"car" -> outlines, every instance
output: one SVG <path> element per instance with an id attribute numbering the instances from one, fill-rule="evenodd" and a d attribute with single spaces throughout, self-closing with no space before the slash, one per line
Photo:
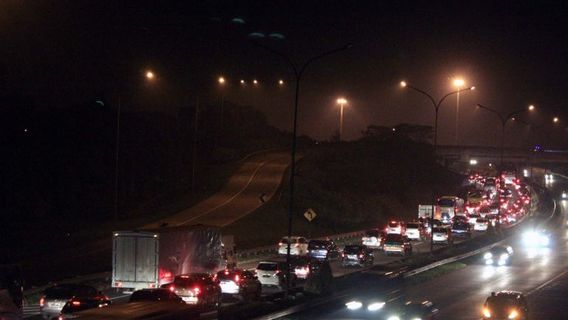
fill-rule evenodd
<path id="1" fill-rule="evenodd" d="M 61 314 L 58 319 L 64 318 L 70 318 L 74 313 L 82 311 L 96 308 L 100 308 L 110 306 L 112 302 L 108 297 L 102 295 L 97 297 L 74 298 L 67 302 L 61 311 Z"/>
<path id="2" fill-rule="evenodd" d="M 434 244 L 438 243 L 442 243 L 449 244 L 453 243 L 453 240 L 451 228 L 447 227 L 435 227 L 433 230 L 432 240 Z"/>
<path id="3" fill-rule="evenodd" d="M 218 281 L 212 275 L 205 273 L 190 273 L 190 274 L 177 275 L 172 283 L 162 285 L 161 287 L 169 289 L 172 292 L 178 295 L 185 303 L 195 305 L 206 308 L 216 308 L 220 306 L 222 291 Z"/>
<path id="4" fill-rule="evenodd" d="M 525 246 L 529 247 L 547 247 L 550 245 L 551 237 L 548 231 L 544 229 L 530 229 L 523 234 L 523 242 Z"/>
<path id="5" fill-rule="evenodd" d="M 291 236 L 290 239 L 290 255 L 294 255 L 298 256 L 307 255 L 308 251 L 308 241 L 305 237 L 297 236 Z M 289 237 L 283 237 L 280 241 L 278 251 L 279 255 L 287 255 L 287 250 L 289 241 Z"/>
<path id="6" fill-rule="evenodd" d="M 276 287 L 280 289 L 285 289 L 287 284 L 288 266 L 286 262 L 274 261 L 260 261 L 255 269 L 256 275 L 262 286 L 269 286 Z M 290 283 L 292 287 L 296 285 L 296 277 L 294 273 L 290 269 Z"/>
<path id="7" fill-rule="evenodd" d="M 406 236 L 411 240 L 421 240 L 422 236 L 424 232 L 424 228 L 420 222 L 412 221 L 414 222 L 408 222 L 406 225 Z"/>
<path id="8" fill-rule="evenodd" d="M 216 277 L 219 282 L 222 294 L 241 298 L 243 300 L 258 300 L 261 296 L 262 285 L 255 274 L 250 271 L 236 268 L 234 269 L 228 269 L 220 271 L 217 273 Z"/>
<path id="9" fill-rule="evenodd" d="M 400 221 L 393 220 L 389 222 L 386 228 L 386 233 L 389 234 L 400 234 L 404 235 L 406 230 L 404 222 Z"/>
<path id="10" fill-rule="evenodd" d="M 69 310 L 75 307 L 80 307 L 82 303 L 84 306 L 91 305 L 100 305 L 105 306 L 110 304 L 110 300 L 92 286 L 76 284 L 59 284 L 45 289 L 39 303 L 40 311 L 41 316 L 45 319 L 51 319 L 59 317 L 63 309 Z"/>
<path id="11" fill-rule="evenodd" d="M 424 301 L 420 302 L 414 301 L 408 301 L 401 305 L 394 305 L 394 307 L 390 308 L 387 307 L 385 311 L 384 310 L 385 315 L 384 319 L 389 320 L 431 320 L 436 319 L 439 312 L 439 309 L 430 301 Z"/>
<path id="12" fill-rule="evenodd" d="M 485 218 L 477 218 L 477 219 L 474 225 L 474 230 L 477 231 L 487 231 L 489 224 L 489 220 Z"/>
<path id="13" fill-rule="evenodd" d="M 495 215 L 499 214 L 500 208 L 500 207 L 499 203 L 493 203 L 489 205 L 489 214 L 491 214 Z"/>
<path id="14" fill-rule="evenodd" d="M 482 206 L 478 211 L 479 214 L 481 218 L 485 218 L 489 213 L 490 215 L 490 210 L 488 206 Z"/>
<path id="15" fill-rule="evenodd" d="M 394 254 L 392 253 L 403 255 L 408 255 L 412 253 L 412 245 L 410 241 L 406 236 L 395 234 L 390 234 L 385 237 L 384 252 L 387 255 Z"/>
<path id="16" fill-rule="evenodd" d="M 362 237 L 362 244 L 365 245 L 370 248 L 382 250 L 383 245 L 384 241 L 385 233 L 379 230 L 375 229 L 371 230 L 367 230 L 365 233 L 365 236 Z"/>
<path id="17" fill-rule="evenodd" d="M 476 213 L 474 214 L 469 214 L 468 217 L 468 222 L 469 224 L 474 225 L 476 222 L 479 217 L 480 219 L 480 215 Z"/>
<path id="18" fill-rule="evenodd" d="M 484 199 L 484 192 L 481 190 L 472 190 L 467 193 L 466 210 L 470 213 L 475 211 L 482 203 Z"/>
<path id="19" fill-rule="evenodd" d="M 129 303 L 144 302 L 172 302 L 185 303 L 181 297 L 176 294 L 171 289 L 165 288 L 153 288 L 151 289 L 145 289 L 137 290 L 133 292 L 129 299 Z"/>
<path id="20" fill-rule="evenodd" d="M 561 200 L 567 200 L 568 198 L 568 192 L 565 190 L 564 189 L 561 193 Z"/>
<path id="21" fill-rule="evenodd" d="M 353 266 L 368 266 L 373 265 L 374 260 L 374 256 L 371 249 L 364 245 L 348 245 L 344 247 L 342 255 L 342 267 Z"/>
<path id="22" fill-rule="evenodd" d="M 483 255 L 483 258 L 486 265 L 495 265 L 502 266 L 511 264 L 511 260 L 513 253 L 512 247 L 503 245 L 497 245 L 492 248 Z"/>
<path id="23" fill-rule="evenodd" d="M 470 238 L 472 229 L 471 225 L 466 221 L 455 221 L 452 225 L 451 231 L 452 230 L 452 235 L 459 237 L 463 237 Z"/>
<path id="24" fill-rule="evenodd" d="M 494 320 L 507 319 L 507 320 L 512 319 L 519 320 L 528 318 L 528 304 L 526 298 L 521 292 L 515 291 L 501 291 L 497 293 L 492 292 L 490 297 L 487 298 L 483 306 L 482 313 L 483 319 L 490 319 Z"/>
<path id="25" fill-rule="evenodd" d="M 308 256 L 312 258 L 319 259 L 331 259 L 336 258 L 340 255 L 337 247 L 335 243 L 331 240 L 310 240 L 308 244 Z"/>

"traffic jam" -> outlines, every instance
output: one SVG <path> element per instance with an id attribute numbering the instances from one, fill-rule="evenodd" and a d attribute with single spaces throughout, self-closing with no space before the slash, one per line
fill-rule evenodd
<path id="1" fill-rule="evenodd" d="M 268 300 L 290 288 L 300 290 L 311 279 L 327 271 L 330 277 L 336 277 L 390 262 L 418 253 L 427 253 L 430 247 L 443 248 L 486 233 L 491 229 L 495 232 L 522 219 L 528 214 L 531 203 L 531 189 L 512 172 L 504 172 L 499 176 L 489 176 L 476 173 L 469 175 L 464 199 L 457 196 L 440 196 L 434 205 L 418 205 L 418 217 L 410 222 L 392 218 L 385 226 L 366 230 L 359 241 L 344 243 L 340 246 L 330 239 L 309 239 L 303 236 L 283 237 L 278 242 L 277 255 L 260 260 L 238 264 L 229 254 L 220 231 L 202 226 L 193 229 L 175 228 L 171 230 L 115 232 L 113 236 L 113 264 L 111 293 L 119 298 L 110 298 L 92 286 L 77 284 L 60 284 L 45 289 L 40 299 L 40 312 L 43 319 L 100 319 L 117 315 L 121 318 L 135 318 L 161 310 L 169 314 L 198 317 L 232 305 Z M 430 319 L 439 311 L 431 301 L 411 302 L 401 305 L 390 306 L 387 299 L 379 299 L 372 296 L 368 299 L 353 298 L 345 302 L 344 309 L 350 316 L 373 315 L 382 310 L 394 309 L 385 313 L 394 314 L 384 319 Z M 509 264 L 514 252 L 511 246 L 496 246 L 482 256 L 486 265 L 505 266 Z M 524 236 L 528 246 L 548 246 L 548 237 L 541 233 L 533 232 Z M 488 315 L 496 299 L 510 293 L 498 293 L 489 298 L 483 313 Z M 285 261 L 289 248 L 291 257 L 290 264 Z M 517 299 L 522 300 L 520 292 Z"/>

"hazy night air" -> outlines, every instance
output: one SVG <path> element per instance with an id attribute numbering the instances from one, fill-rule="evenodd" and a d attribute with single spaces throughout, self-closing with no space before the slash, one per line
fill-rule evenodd
<path id="1" fill-rule="evenodd" d="M 474 109 L 476 103 L 486 104 L 505 112 L 530 104 L 538 105 L 561 117 L 566 100 L 562 85 L 567 79 L 565 10 L 553 4 L 522 2 L 513 4 L 481 2 L 467 5 L 454 2 L 378 2 L 374 1 L 306 2 L 275 1 L 268 3 L 253 2 L 211 1 L 195 4 L 185 2 L 152 4 L 148 2 L 126 3 L 87 1 L 68 3 L 45 1 L 37 3 L 8 2 L 2 3 L 2 91 L 9 93 L 21 89 L 38 104 L 48 108 L 66 108 L 95 96 L 113 96 L 118 91 L 129 92 L 150 109 L 166 95 L 169 105 L 179 104 L 198 95 L 215 99 L 218 93 L 215 81 L 221 74 L 226 79 L 225 100 L 253 106 L 263 112 L 271 124 L 289 131 L 293 93 L 293 78 L 283 61 L 252 45 L 252 40 L 268 44 L 290 55 L 299 62 L 317 53 L 349 43 L 354 45 L 349 51 L 316 63 L 307 73 L 303 82 L 299 125 L 300 133 L 327 140 L 337 129 L 339 113 L 335 100 L 344 95 L 352 105 L 345 112 L 344 139 L 355 139 L 369 123 L 392 126 L 402 122 L 432 124 L 433 113 L 421 97 L 405 95 L 396 86 L 404 79 L 439 96 L 452 88 L 452 80 L 459 76 L 479 90 L 460 96 L 460 135 L 464 144 L 491 144 L 499 133 L 488 129 L 495 119 Z M 153 68 L 160 78 L 160 98 L 141 97 L 128 83 L 144 68 Z M 441 108 L 440 121 L 448 123 L 455 119 L 455 99 L 451 99 Z M 440 144 L 454 143 L 454 126 L 440 126 Z M 510 135 L 527 135 L 528 130 L 521 126 L 512 126 Z M 241 86 L 240 79 L 251 84 L 245 88 Z M 253 78 L 258 81 L 256 91 L 252 84 Z M 533 122 L 545 121 L 535 116 Z M 285 85 L 277 83 L 283 78 Z"/>

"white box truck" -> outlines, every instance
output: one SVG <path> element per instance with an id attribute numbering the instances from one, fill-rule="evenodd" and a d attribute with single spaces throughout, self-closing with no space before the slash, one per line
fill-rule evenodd
<path id="1" fill-rule="evenodd" d="M 198 272 L 212 273 L 226 268 L 227 258 L 222 241 L 220 228 L 199 225 L 165 228 L 154 230 L 132 231 L 117 231 L 113 233 L 112 282 L 111 286 L 115 288 L 130 289 L 155 288 L 173 281 L 175 276 L 183 274 Z"/>

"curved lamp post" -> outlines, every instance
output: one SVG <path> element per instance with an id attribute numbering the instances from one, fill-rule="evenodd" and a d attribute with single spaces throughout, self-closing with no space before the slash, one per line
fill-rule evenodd
<path id="1" fill-rule="evenodd" d="M 256 42 L 252 42 L 257 46 L 262 48 L 274 54 L 279 56 L 285 60 L 293 71 L 295 79 L 295 93 L 294 104 L 293 127 L 291 157 L 291 163 L 289 185 L 290 183 L 290 192 L 288 212 L 288 239 L 290 239 L 292 232 L 293 209 L 294 201 L 295 164 L 297 144 L 297 120 L 299 100 L 299 96 L 301 79 L 308 66 L 317 60 L 322 58 L 348 49 L 353 46 L 350 44 L 319 54 L 308 59 L 304 64 L 300 65 L 296 63 L 287 55 Z M 286 258 L 287 267 L 286 274 L 286 296 L 288 296 L 290 289 L 290 261 L 291 263 L 290 254 L 291 244 L 288 240 Z"/>
<path id="2" fill-rule="evenodd" d="M 401 81 L 400 84 L 401 87 L 411 89 L 427 97 L 430 101 L 435 110 L 434 133 L 434 157 L 436 157 L 437 151 L 438 120 L 440 105 L 450 96 L 456 94 L 460 92 L 474 90 L 475 88 L 474 86 L 468 87 L 470 88 L 461 89 L 447 93 L 441 98 L 437 102 L 430 94 L 425 91 L 407 83 L 406 81 Z M 433 224 L 431 220 L 430 225 L 430 252 L 433 253 Z M 435 197 L 433 194 L 432 211 L 432 219 L 433 221 L 434 215 L 435 209 L 434 205 L 435 201 Z"/>

